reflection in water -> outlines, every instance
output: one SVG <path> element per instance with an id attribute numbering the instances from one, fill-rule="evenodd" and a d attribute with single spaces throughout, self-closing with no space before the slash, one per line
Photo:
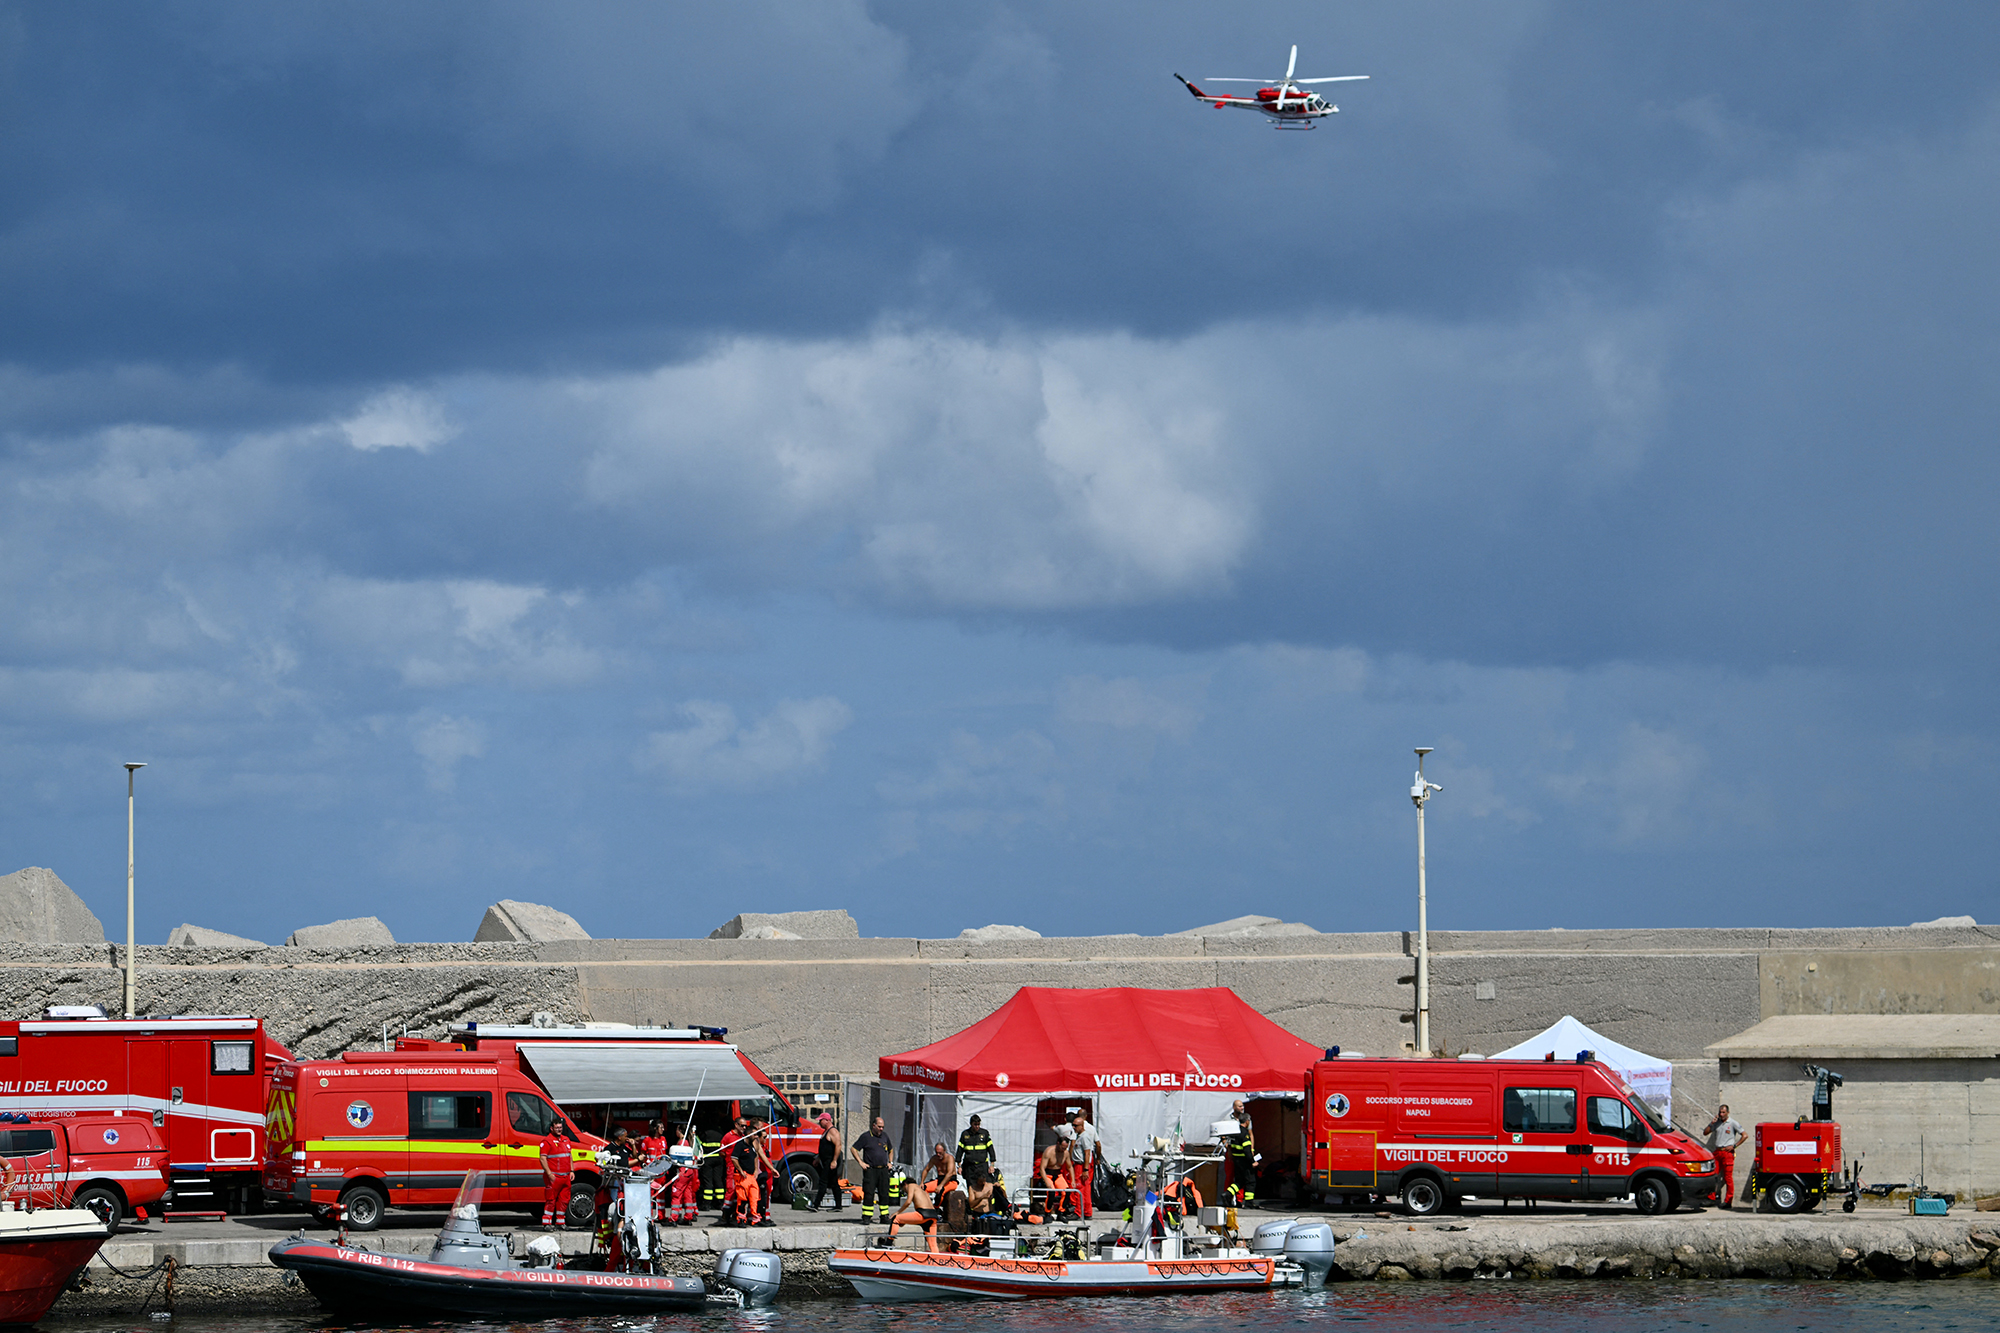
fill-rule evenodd
<path id="1" fill-rule="evenodd" d="M 2000 1290 L 1977 1280 L 1945 1283 L 1607 1282 L 1498 1282 L 1335 1285 L 1323 1293 L 1215 1294 L 1180 1300 L 1163 1297 L 885 1305 L 845 1299 L 797 1301 L 764 1309 L 618 1319 L 554 1320 L 517 1324 L 472 1321 L 394 1326 L 457 1333 L 1147 1333 L 1167 1327 L 1181 1333 L 1232 1333 L 1247 1328 L 1304 1328 L 1365 1322 L 1371 1333 L 1502 1330 L 1506 1333 L 1850 1333 L 2000 1333 Z M 191 1315 L 171 1321 L 103 1319 L 43 1321 L 42 1333 L 332 1333 L 357 1326 L 327 1320 Z"/>

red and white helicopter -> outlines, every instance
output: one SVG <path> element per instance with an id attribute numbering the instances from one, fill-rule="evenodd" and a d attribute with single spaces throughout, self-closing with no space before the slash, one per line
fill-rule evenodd
<path id="1" fill-rule="evenodd" d="M 1305 90 L 1307 85 L 1368 79 L 1367 75 L 1335 76 L 1301 79 L 1294 79 L 1298 48 L 1293 44 L 1285 76 L 1259 88 L 1253 96 L 1234 96 L 1206 92 L 1182 76 L 1174 74 L 1196 98 L 1211 103 L 1215 108 L 1232 107 L 1259 111 L 1271 119 L 1273 128 L 1310 130 L 1319 118 L 1338 113 L 1339 108 L 1327 101 L 1318 93 Z M 1262 79 L 1230 78 L 1215 76 L 1209 82 L 1266 83 Z"/>

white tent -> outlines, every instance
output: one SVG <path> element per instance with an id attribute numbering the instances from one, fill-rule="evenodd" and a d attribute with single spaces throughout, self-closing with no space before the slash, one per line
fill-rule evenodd
<path id="1" fill-rule="evenodd" d="M 1593 1051 L 1597 1060 L 1617 1071 L 1638 1095 L 1659 1112 L 1663 1119 L 1671 1119 L 1672 1063 L 1629 1048 L 1599 1034 L 1572 1016 L 1565 1016 L 1543 1032 L 1515 1046 L 1491 1055 L 1492 1059 L 1540 1060 L 1552 1053 L 1558 1061 L 1573 1061 L 1581 1050 Z"/>

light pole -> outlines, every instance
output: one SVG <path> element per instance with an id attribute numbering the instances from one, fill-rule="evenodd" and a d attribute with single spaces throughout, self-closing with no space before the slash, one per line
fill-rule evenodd
<path id="1" fill-rule="evenodd" d="M 1424 816 L 1426 804 L 1431 794 L 1442 791 L 1441 785 L 1428 782 L 1422 772 L 1423 759 L 1435 747 L 1415 747 L 1418 766 L 1410 794 L 1417 811 L 1419 889 L 1419 923 L 1417 953 L 1417 1044 L 1420 1055 L 1430 1056 L 1428 974 L 1427 907 Z"/>
<path id="2" fill-rule="evenodd" d="M 134 894 L 134 782 L 136 770 L 147 765 L 140 762 L 126 762 L 124 766 L 128 775 L 128 869 L 127 892 L 127 945 L 125 974 L 124 1017 L 129 1019 L 135 1018 L 136 973 Z"/>

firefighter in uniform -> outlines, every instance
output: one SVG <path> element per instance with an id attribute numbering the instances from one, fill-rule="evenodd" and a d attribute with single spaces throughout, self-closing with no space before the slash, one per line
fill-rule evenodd
<path id="1" fill-rule="evenodd" d="M 541 1224 L 546 1227 L 560 1227 L 566 1224 L 573 1174 L 570 1140 L 557 1128 L 551 1128 L 540 1144 L 540 1159 L 544 1180 L 544 1203 Z"/>
<path id="2" fill-rule="evenodd" d="M 970 1117 L 968 1127 L 958 1138 L 958 1161 L 968 1183 L 974 1187 L 985 1183 L 992 1177 L 996 1151 L 990 1132 L 983 1128 L 979 1116 L 975 1114 Z"/>
<path id="3" fill-rule="evenodd" d="M 1240 1127 L 1237 1133 L 1225 1137 L 1225 1145 L 1228 1183 L 1225 1189 L 1223 1202 L 1225 1206 L 1250 1206 L 1255 1200 L 1255 1167 L 1257 1156 L 1250 1119 L 1244 1102 L 1239 1098 L 1232 1105 L 1232 1115 Z"/>

